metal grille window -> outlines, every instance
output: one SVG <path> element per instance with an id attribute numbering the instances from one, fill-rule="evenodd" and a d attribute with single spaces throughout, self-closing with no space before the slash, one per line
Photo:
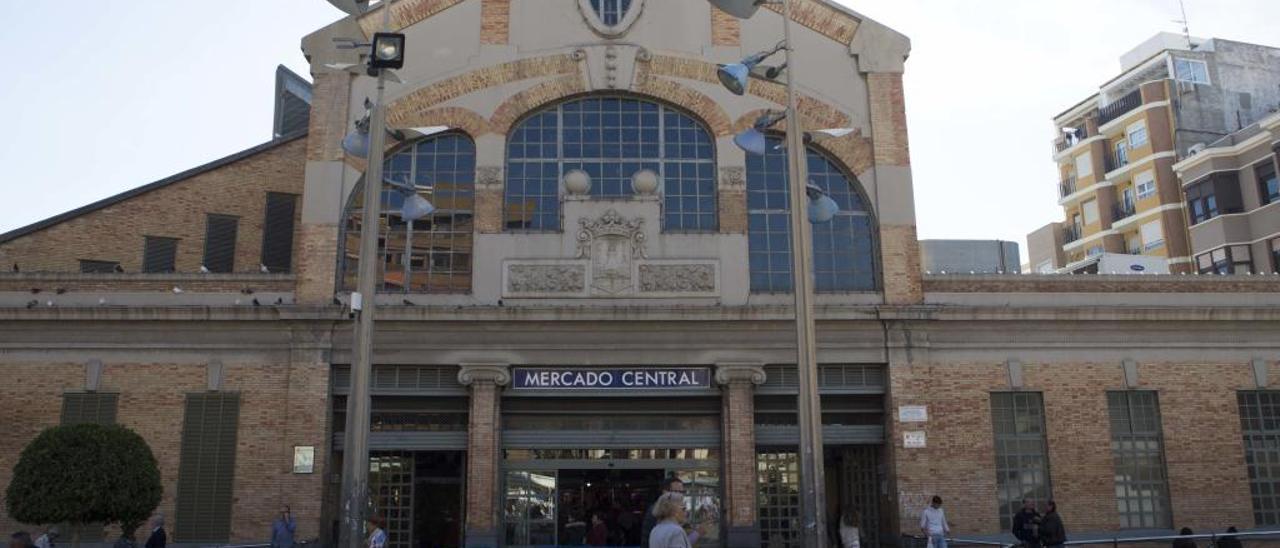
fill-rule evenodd
<path id="1" fill-rule="evenodd" d="M 88 260 L 79 260 L 80 273 L 111 273 L 116 272 L 119 267 L 119 263 L 114 261 Z"/>
<path id="2" fill-rule="evenodd" d="M 636 172 L 647 169 L 658 173 L 662 183 L 664 230 L 709 232 L 717 229 L 715 154 L 712 135 L 699 121 L 669 106 L 631 98 L 605 96 L 569 101 L 531 115 L 512 130 L 508 143 L 507 183 L 505 190 L 505 224 L 509 230 L 556 231 L 561 229 L 559 192 L 562 175 L 572 170 L 582 170 L 592 177 L 591 196 L 609 198 L 633 196 L 631 181 Z"/>
<path id="3" fill-rule="evenodd" d="M 118 394 L 110 393 L 65 393 L 62 398 L 61 425 L 90 424 L 109 425 L 116 424 L 116 420 L 118 405 Z"/>
<path id="4" fill-rule="evenodd" d="M 758 498 L 759 526 L 761 534 L 761 545 L 772 547 L 788 547 L 799 546 L 801 542 L 799 464 L 798 455 L 795 451 L 775 452 L 761 451 L 757 458 Z"/>
<path id="5" fill-rule="evenodd" d="M 208 214 L 206 220 L 206 231 L 203 264 L 210 272 L 219 273 L 230 273 L 234 271 L 235 246 L 238 229 L 238 217 L 218 214 Z"/>
<path id="6" fill-rule="evenodd" d="M 845 175 L 836 163 L 814 149 L 808 149 L 809 179 L 831 195 L 841 210 L 830 222 L 813 225 L 814 267 L 814 290 L 825 293 L 871 291 L 877 289 L 875 251 L 874 222 L 855 180 Z M 792 289 L 787 158 L 780 138 L 769 137 L 766 156 L 747 154 L 747 177 L 751 289 L 753 293 L 789 293 Z"/>
<path id="7" fill-rule="evenodd" d="M 1007 531 L 1012 525 L 1012 519 L 1021 506 L 1023 499 L 1030 499 L 1039 505 L 1053 497 L 1049 477 L 1049 464 L 1045 436 L 1043 394 L 1030 392 L 1012 393 L 992 393 L 991 398 L 996 460 L 998 509 L 1002 527 Z"/>
<path id="8" fill-rule="evenodd" d="M 178 239 L 165 237 L 144 236 L 143 273 L 171 273 L 175 271 L 176 257 Z"/>
<path id="9" fill-rule="evenodd" d="M 176 499 L 175 528 L 182 542 L 225 543 L 230 539 L 231 514 L 236 452 L 237 428 L 240 404 L 239 393 L 193 393 L 187 395 L 182 435 Z"/>
<path id="10" fill-rule="evenodd" d="M 299 197 L 294 194 L 268 192 L 266 198 L 261 263 L 269 272 L 284 273 L 290 272 L 292 268 L 292 256 L 296 206 Z"/>
<path id="11" fill-rule="evenodd" d="M 1162 427 L 1157 394 L 1153 392 L 1128 391 L 1107 393 L 1112 437 L 1112 448 L 1115 467 L 1115 488 L 1121 528 L 1171 529 L 1171 512 L 1162 438 Z"/>
<path id="12" fill-rule="evenodd" d="M 430 216 L 416 221 L 405 221 L 399 214 L 405 198 L 401 191 L 388 186 L 381 194 L 382 217 L 376 227 L 380 232 L 380 291 L 388 293 L 466 293 L 471 291 L 472 273 L 474 187 L 476 168 L 476 151 L 474 142 L 464 134 L 450 133 L 425 139 L 396 153 L 387 160 L 385 175 L 388 180 L 412 184 L 418 193 L 438 208 Z M 344 244 L 344 291 L 354 291 L 356 287 L 360 233 L 365 224 L 362 217 L 364 191 L 362 183 L 356 187 L 347 210 Z"/>
<path id="13" fill-rule="evenodd" d="M 1280 525 L 1280 465 L 1280 412 L 1280 392 L 1272 391 L 1238 392 L 1238 402 L 1246 461 L 1250 482 L 1250 488 L 1255 522 L 1258 527 Z"/>
<path id="14" fill-rule="evenodd" d="M 591 5 L 605 26 L 616 26 L 623 18 L 630 9 L 631 0 L 592 0 Z"/>
<path id="15" fill-rule="evenodd" d="M 415 461 L 413 453 L 379 453 L 370 456 L 370 472 L 369 476 L 370 494 L 374 514 L 385 519 L 387 538 L 387 548 L 407 548 L 414 546 L 413 537 L 413 510 L 415 475 Z"/>

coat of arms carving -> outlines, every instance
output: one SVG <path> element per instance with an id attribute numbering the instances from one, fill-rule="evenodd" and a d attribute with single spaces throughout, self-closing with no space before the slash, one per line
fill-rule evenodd
<path id="1" fill-rule="evenodd" d="M 578 259 L 588 259 L 591 267 L 591 286 L 594 291 L 610 295 L 617 295 L 632 291 L 634 284 L 634 265 L 636 260 L 647 258 L 643 218 L 627 219 L 612 208 L 596 219 L 579 219 L 580 229 L 578 233 Z"/>

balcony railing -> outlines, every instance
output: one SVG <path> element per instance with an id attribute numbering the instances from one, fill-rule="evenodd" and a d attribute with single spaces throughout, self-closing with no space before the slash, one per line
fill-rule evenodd
<path id="1" fill-rule="evenodd" d="M 1099 115 L 1098 124 L 1103 125 L 1118 118 L 1142 105 L 1142 98 L 1140 89 L 1132 92 L 1104 107 L 1099 110 Z"/>
<path id="2" fill-rule="evenodd" d="M 1077 130 L 1073 135 L 1065 133 L 1055 141 L 1056 152 L 1063 152 L 1082 141 L 1090 137 L 1088 130 L 1082 122 L 1074 128 Z"/>
<path id="3" fill-rule="evenodd" d="M 1136 208 L 1134 204 L 1130 203 L 1127 204 L 1122 202 L 1114 205 L 1112 212 L 1112 219 L 1114 223 L 1132 216 L 1136 214 Z"/>
<path id="4" fill-rule="evenodd" d="M 1126 166 L 1130 163 L 1128 147 L 1120 148 L 1113 148 L 1110 153 L 1106 155 L 1105 168 L 1108 173 Z"/>
<path id="5" fill-rule="evenodd" d="M 1080 226 L 1070 225 L 1063 228 L 1063 243 L 1071 243 L 1080 240 L 1082 236 L 1082 230 Z"/>
<path id="6" fill-rule="evenodd" d="M 1059 188 L 1060 190 L 1060 197 L 1063 198 L 1075 193 L 1077 189 L 1077 178 L 1074 176 L 1069 176 L 1060 182 Z"/>

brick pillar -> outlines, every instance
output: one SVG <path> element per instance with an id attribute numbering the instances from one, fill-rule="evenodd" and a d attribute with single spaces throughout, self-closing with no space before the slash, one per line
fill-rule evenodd
<path id="1" fill-rule="evenodd" d="M 922 278 L 918 240 L 916 230 L 902 75 L 897 72 L 872 72 L 867 75 L 875 171 L 877 216 L 879 222 L 882 277 L 885 303 L 893 305 L 909 305 L 923 302 Z"/>
<path id="2" fill-rule="evenodd" d="M 303 195 L 301 223 L 296 234 L 299 240 L 295 257 L 297 281 L 297 301 L 303 304 L 328 304 L 335 293 L 338 237 L 342 203 L 329 203 L 335 191 L 342 183 L 344 153 L 340 145 L 348 127 L 348 105 L 351 93 L 351 75 L 345 72 L 319 72 L 314 74 L 313 98 L 307 143 L 308 174 Z"/>
<path id="3" fill-rule="evenodd" d="M 326 484 L 325 479 L 339 470 L 330 469 L 328 437 L 330 410 L 330 365 L 325 357 L 332 344 L 332 328 L 296 328 L 292 334 L 291 355 L 286 382 L 287 393 L 282 405 L 286 421 L 283 425 L 284 437 L 280 445 L 280 470 L 283 474 L 282 480 L 276 484 L 278 505 L 288 504 L 296 517 L 298 527 L 295 539 L 327 538 L 329 530 L 324 507 Z M 293 471 L 294 447 L 310 447 L 313 451 L 313 470 L 309 473 Z"/>
<path id="4" fill-rule="evenodd" d="M 462 364 L 458 378 L 460 383 L 471 388 L 469 415 L 466 477 L 465 528 L 465 547 L 497 547 L 500 541 L 498 513 L 498 491 L 500 484 L 498 476 L 501 460 L 501 451 L 499 442 L 500 388 L 511 382 L 507 364 Z"/>
<path id="5" fill-rule="evenodd" d="M 756 547 L 761 543 L 756 513 L 757 464 L 754 433 L 754 387 L 764 383 L 766 375 L 762 364 L 750 363 L 724 363 L 716 366 L 716 380 L 723 388 L 722 423 L 723 447 L 722 479 L 724 490 L 728 547 Z"/>

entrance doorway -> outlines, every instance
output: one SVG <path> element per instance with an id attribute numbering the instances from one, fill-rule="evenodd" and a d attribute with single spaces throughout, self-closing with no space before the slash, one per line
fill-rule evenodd
<path id="1" fill-rule="evenodd" d="M 561 543 L 567 545 L 581 545 L 602 540 L 606 546 L 639 546 L 641 542 L 641 527 L 648 505 L 660 495 L 660 484 L 665 476 L 664 470 L 609 470 L 589 469 L 577 470 L 567 469 L 559 471 L 559 507 L 558 532 Z"/>
<path id="2" fill-rule="evenodd" d="M 370 458 L 370 493 L 373 512 L 385 519 L 388 536 L 388 548 L 452 548 L 461 546 L 462 537 L 463 453 L 435 451 L 374 452 Z"/>

